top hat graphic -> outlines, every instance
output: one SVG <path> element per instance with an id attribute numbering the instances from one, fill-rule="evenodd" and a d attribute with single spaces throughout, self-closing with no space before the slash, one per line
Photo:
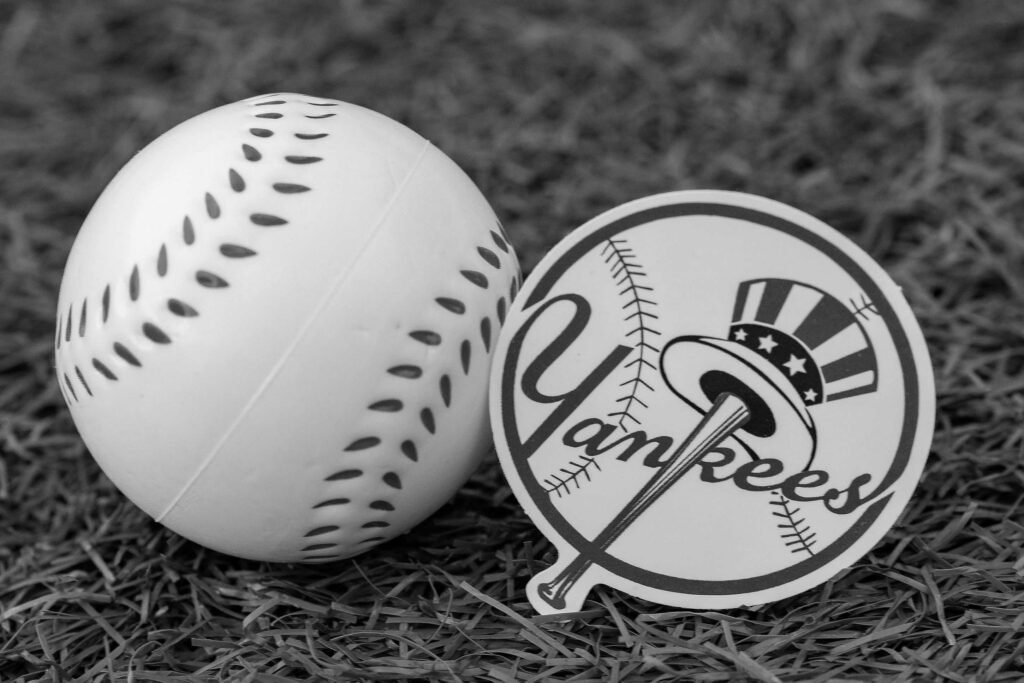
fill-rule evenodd
<path id="1" fill-rule="evenodd" d="M 766 278 L 746 281 L 739 286 L 728 337 L 682 336 L 666 344 L 661 355 L 661 372 L 670 390 L 702 414 L 706 414 L 721 394 L 730 393 L 745 401 L 752 415 L 742 429 L 733 436 L 753 459 L 774 458 L 784 463 L 786 473 L 806 469 L 814 458 L 817 439 L 811 409 L 821 404 L 873 392 L 878 382 L 877 360 L 872 344 L 855 313 L 832 295 L 811 285 L 786 279 Z"/>

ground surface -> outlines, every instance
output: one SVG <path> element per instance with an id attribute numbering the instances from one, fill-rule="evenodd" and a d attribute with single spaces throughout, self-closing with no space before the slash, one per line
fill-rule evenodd
<path id="1" fill-rule="evenodd" d="M 1024 5 L 1010 2 L 532 2 L 521 3 L 427 2 L 42 2 L 0 0 L 0 680 L 273 681 L 316 679 L 513 681 L 542 680 L 903 680 L 998 681 L 1024 677 L 1024 513 L 1024 392 Z M 368 106 L 410 125 L 452 156 L 478 183 L 507 227 L 527 272 L 566 231 L 608 207 L 657 191 L 702 187 L 744 190 L 791 203 L 831 223 L 876 257 L 903 287 L 930 344 L 938 394 L 937 432 L 921 486 L 898 526 L 858 564 L 818 589 L 759 609 L 706 612 L 667 609 L 608 590 L 596 590 L 581 616 L 565 623 L 536 618 L 523 592 L 533 568 L 551 562 L 551 548 L 521 512 L 492 458 L 455 500 L 410 537 L 329 569 L 260 565 L 207 552 L 155 525 L 105 480 L 75 434 L 51 373 L 53 316 L 60 271 L 72 237 L 105 183 L 132 154 L 171 125 L 214 106 L 260 93 L 286 90 L 328 96 Z"/>

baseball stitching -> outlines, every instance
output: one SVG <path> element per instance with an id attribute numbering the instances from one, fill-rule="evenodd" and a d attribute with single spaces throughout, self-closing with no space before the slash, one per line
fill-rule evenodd
<path id="1" fill-rule="evenodd" d="M 553 493 L 560 498 L 582 487 L 583 483 L 591 481 L 590 468 L 601 472 L 601 468 L 595 456 L 582 455 L 571 461 L 566 467 L 560 468 L 559 473 L 549 476 L 544 482 L 546 491 L 549 495 Z"/>
<path id="2" fill-rule="evenodd" d="M 776 525 L 780 532 L 785 545 L 793 555 L 804 551 L 809 555 L 815 555 L 813 547 L 816 543 L 816 533 L 811 531 L 811 527 L 804 518 L 798 516 L 802 510 L 798 507 L 791 507 L 792 502 L 788 499 L 778 490 L 772 491 L 773 498 L 769 503 L 776 509 L 772 509 L 772 515 L 779 519 Z"/>
<path id="3" fill-rule="evenodd" d="M 66 313 L 58 314 L 55 346 L 57 350 L 77 339 L 85 339 L 90 308 L 88 297 L 81 300 L 76 317 L 74 301 L 70 302 Z M 282 112 L 258 110 L 252 114 L 253 122 L 247 133 L 255 139 L 241 143 L 242 154 L 248 163 L 260 162 L 264 157 L 257 146 L 259 139 L 271 137 L 277 132 L 267 127 L 272 121 L 284 118 Z M 175 247 L 187 249 L 195 245 L 198 221 L 188 214 L 181 219 L 180 244 L 165 242 L 157 249 L 155 276 L 161 279 L 167 275 L 172 265 L 170 256 Z M 100 357 L 93 356 L 90 367 L 73 366 L 72 371 L 80 389 L 88 396 L 93 395 L 87 375 L 97 381 L 118 382 L 118 377 Z M 153 273 L 146 274 L 137 263 L 126 276 L 129 307 L 139 301 L 146 281 Z M 132 349 L 128 336 L 111 342 L 109 351 L 133 367 L 142 368 L 141 352 Z M 257 252 L 243 244 L 224 242 L 217 247 L 220 255 L 229 261 L 258 256 Z M 218 221 L 222 213 L 218 195 L 229 190 L 212 188 L 204 193 L 203 207 L 208 221 Z M 229 287 L 229 282 L 219 273 L 199 268 L 194 273 L 195 280 L 203 287 L 215 290 Z M 171 344 L 173 339 L 152 320 L 137 323 L 145 337 L 159 346 Z M 247 217 L 255 228 L 273 228 L 289 224 L 287 219 L 270 212 L 254 212 Z M 166 303 L 168 310 L 176 316 L 184 318 L 196 317 L 201 313 L 187 301 L 172 297 Z M 82 400 L 68 369 L 61 369 L 59 385 L 68 403 Z M 230 192 L 244 193 L 248 187 L 243 170 L 230 166 L 226 171 Z M 101 322 L 106 325 L 111 308 L 112 282 L 104 287 L 98 303 Z M 279 182 L 271 184 L 273 191 L 280 194 L 294 194 L 308 192 L 313 188 L 297 183 Z M 310 155 L 285 155 L 285 164 L 306 165 L 320 162 L 322 157 Z M 327 136 L 325 131 L 294 134 L 299 141 L 315 141 Z M 286 100 L 270 100 L 250 103 L 251 108 L 287 104 Z M 334 117 L 334 112 L 304 115 L 306 119 L 314 120 Z M 303 100 L 302 104 L 319 107 L 338 106 L 333 102 L 318 103 Z"/>
<path id="4" fill-rule="evenodd" d="M 112 309 L 112 297 L 127 291 L 127 310 L 135 312 L 136 319 L 129 323 L 155 344 L 154 350 L 173 343 L 171 336 L 152 320 L 142 320 L 137 305 L 150 278 L 164 278 L 178 262 L 178 251 L 195 248 L 197 232 L 223 217 L 219 197 L 226 193 L 243 193 L 249 189 L 244 165 L 226 167 L 226 186 L 208 189 L 203 195 L 204 216 L 183 215 L 176 237 L 162 243 L 156 252 L 155 269 L 150 273 L 136 263 L 126 275 L 127 289 L 108 283 L 97 298 L 70 302 L 66 311 L 58 311 L 56 335 L 58 386 L 69 404 L 93 396 L 93 382 L 117 382 L 119 377 L 111 368 L 115 355 L 132 368 L 142 369 L 145 357 L 140 349 L 132 348 L 128 333 L 112 334 L 106 354 L 92 353 L 91 364 L 62 367 L 60 349 L 86 340 L 89 317 L 97 314 L 105 327 Z M 459 270 L 459 280 L 465 288 L 489 290 L 496 295 L 494 315 L 470 311 L 466 303 L 456 296 L 437 297 L 432 301 L 456 318 L 479 313 L 478 341 L 468 338 L 452 340 L 437 330 L 421 329 L 409 332 L 409 343 L 430 346 L 457 345 L 459 364 L 465 375 L 480 356 L 489 357 L 507 311 L 521 284 L 521 276 L 510 240 L 499 222 L 488 231 L 491 243 L 477 245 L 467 266 Z M 260 141 L 284 133 L 279 126 L 287 121 L 286 113 L 272 108 L 296 102 L 269 96 L 273 99 L 250 102 L 252 122 L 240 147 L 246 165 L 272 161 L 261 148 Z M 195 269 L 193 278 L 204 288 L 218 290 L 229 288 L 230 261 L 259 257 L 252 247 L 236 242 L 222 242 L 217 249 L 225 264 L 222 270 Z M 413 408 L 428 436 L 436 433 L 440 409 L 428 405 L 411 407 L 412 399 L 398 395 L 371 402 L 365 410 L 398 414 Z M 309 529 L 303 537 L 304 561 L 330 560 L 343 555 L 328 552 L 342 543 L 317 542 L 317 538 L 339 529 L 337 525 L 328 524 Z M 309 145 L 308 153 L 284 155 L 282 168 L 313 165 L 323 161 L 315 145 L 331 133 L 313 128 L 293 135 L 302 145 Z M 253 212 L 246 218 L 255 229 L 273 229 L 289 225 L 288 217 L 269 212 Z M 410 396 L 416 396 L 415 383 L 425 372 L 413 363 L 382 368 L 381 372 L 409 380 Z M 395 503 L 382 497 L 367 504 L 378 517 L 362 525 L 369 530 L 391 526 L 379 513 L 395 511 Z M 340 106 L 338 102 L 317 102 L 301 99 L 298 103 L 319 108 L 303 110 L 304 124 L 333 117 L 337 114 L 320 108 Z M 192 318 L 202 313 L 182 295 L 167 299 L 166 307 L 175 317 Z M 444 374 L 434 389 L 442 407 L 450 406 L 458 378 Z M 297 182 L 274 182 L 271 187 L 274 193 L 289 195 L 307 193 L 316 189 Z M 380 445 L 380 437 L 366 434 L 348 443 L 343 452 L 363 451 Z M 362 477 L 362 470 L 342 467 L 325 479 L 325 484 Z M 402 456 L 417 463 L 422 445 L 410 439 L 400 444 Z M 311 508 L 343 508 L 350 503 L 348 498 L 326 496 Z M 393 471 L 380 477 L 387 490 L 397 493 L 402 487 L 401 477 Z M 367 546 L 386 540 L 387 536 L 374 535 L 359 541 L 359 545 Z M 512 273 L 508 274 L 503 261 L 510 261 Z M 502 283 L 512 282 L 506 293 Z"/>
<path id="5" fill-rule="evenodd" d="M 459 361 L 463 375 L 468 375 L 479 344 L 483 357 L 490 357 L 498 331 L 504 322 L 509 305 L 516 295 L 522 281 L 517 267 L 511 278 L 511 287 L 507 295 L 499 291 L 493 319 L 485 312 L 476 325 L 480 339 L 476 342 L 468 337 L 451 342 L 446 330 L 420 329 L 409 333 L 410 342 L 432 346 L 457 344 Z M 425 394 L 416 385 L 424 374 L 423 368 L 413 364 L 400 364 L 381 371 L 409 381 L 409 396 L 398 394 L 374 402 L 366 406 L 367 410 L 396 414 L 411 408 L 417 412 L 419 421 L 429 436 L 436 434 L 441 413 L 428 405 L 412 405 Z M 458 271 L 463 288 L 498 289 L 493 274 L 502 271 L 502 259 L 495 248 L 509 256 L 513 254 L 508 238 L 499 222 L 489 234 L 494 245 L 476 245 L 473 264 Z M 333 551 L 342 544 L 316 540 L 338 530 L 340 525 L 328 524 L 312 528 L 302 537 L 310 543 L 303 547 L 304 561 L 329 561 L 345 556 Z M 434 297 L 432 304 L 441 307 L 455 318 L 471 314 L 468 304 L 456 296 Z M 434 394 L 445 408 L 450 406 L 458 377 L 444 374 L 439 379 Z M 346 454 L 380 447 L 383 441 L 379 436 L 370 434 L 355 439 L 343 449 Z M 332 482 L 351 480 L 363 476 L 365 472 L 355 467 L 345 467 L 328 476 L 325 481 L 329 488 Z M 422 444 L 407 438 L 398 448 L 403 456 L 413 462 L 418 462 Z M 351 504 L 351 498 L 343 497 L 327 497 L 311 507 L 315 510 L 331 507 L 343 508 Z M 397 494 L 403 488 L 399 474 L 390 470 L 381 477 L 386 489 Z M 376 515 L 396 510 L 394 503 L 384 497 L 370 502 L 367 507 Z M 353 545 L 364 548 L 388 540 L 389 536 L 373 535 L 356 541 Z M 385 529 L 391 526 L 391 522 L 377 517 L 360 525 L 364 529 Z"/>
<path id="6" fill-rule="evenodd" d="M 643 378 L 648 372 L 657 376 L 658 370 L 656 363 L 650 361 L 650 354 L 657 356 L 660 350 L 651 344 L 651 338 L 661 336 L 661 332 L 650 327 L 650 321 L 657 320 L 658 316 L 652 310 L 658 305 L 649 298 L 654 289 L 643 283 L 649 277 L 637 260 L 635 252 L 624 238 L 608 240 L 601 254 L 609 266 L 616 285 L 622 288 L 618 294 L 627 301 L 622 307 L 624 314 L 624 322 L 633 326 L 625 335 L 627 339 L 634 338 L 634 348 L 638 356 L 622 367 L 631 372 L 629 378 L 618 386 L 627 388 L 626 392 L 615 400 L 622 405 L 620 410 L 608 413 L 609 417 L 618 418 L 619 427 L 625 431 L 627 420 L 638 425 L 642 423 L 634 413 L 636 407 L 647 408 L 648 404 L 638 397 L 642 388 L 653 393 L 654 387 Z"/>
<path id="7" fill-rule="evenodd" d="M 651 343 L 663 333 L 651 327 L 651 322 L 659 319 L 654 310 L 658 305 L 651 296 L 654 290 L 647 282 L 649 276 L 638 261 L 634 250 L 626 239 L 621 237 L 607 240 L 599 255 L 609 268 L 611 277 L 619 289 L 618 294 L 625 302 L 622 307 L 624 323 L 632 327 L 624 336 L 633 342 L 635 357 L 623 366 L 629 377 L 618 385 L 625 392 L 614 400 L 620 409 L 607 413 L 608 417 L 615 418 L 620 429 L 628 432 L 627 421 L 640 425 L 641 421 L 636 414 L 639 409 L 646 409 L 649 405 L 640 397 L 641 391 L 654 392 L 654 387 L 645 379 L 652 373 L 657 377 L 658 367 L 651 359 L 652 354 L 656 359 L 659 349 Z M 595 456 L 580 455 L 544 480 L 545 491 L 560 498 L 578 489 L 591 480 L 591 469 L 602 470 Z"/>

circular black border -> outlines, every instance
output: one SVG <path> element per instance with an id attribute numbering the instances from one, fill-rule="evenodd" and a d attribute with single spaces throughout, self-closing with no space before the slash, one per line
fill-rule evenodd
<path id="1" fill-rule="evenodd" d="M 900 319 L 882 289 L 854 258 L 823 235 L 778 216 L 739 206 L 710 202 L 678 202 L 640 210 L 615 220 L 589 233 L 562 253 L 532 284 L 515 306 L 522 312 L 542 301 L 566 271 L 597 245 L 622 232 L 663 219 L 698 216 L 730 218 L 777 230 L 802 241 L 827 256 L 857 282 L 877 308 L 891 335 L 903 372 L 905 409 L 901 434 L 889 470 L 873 490 L 877 492 L 887 491 L 903 474 L 910 459 L 918 424 L 920 406 L 918 371 L 912 349 Z M 513 341 L 508 348 L 501 371 L 501 426 L 507 448 L 520 480 L 538 511 L 561 538 L 594 563 L 634 583 L 669 592 L 699 595 L 725 595 L 751 593 L 790 583 L 828 564 L 850 547 L 871 528 L 893 497 L 892 491 L 867 506 L 842 536 L 818 553 L 784 569 L 748 578 L 713 581 L 681 578 L 637 567 L 596 548 L 561 515 L 531 471 L 526 458 L 515 452 L 522 449 L 514 414 L 515 379 L 520 347 Z M 508 333 L 516 331 L 509 324 Z"/>

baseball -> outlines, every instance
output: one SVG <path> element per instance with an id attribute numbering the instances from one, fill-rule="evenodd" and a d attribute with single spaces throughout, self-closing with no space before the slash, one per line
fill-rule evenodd
<path id="1" fill-rule="evenodd" d="M 82 439 L 111 481 L 142 510 L 177 533 L 214 550 L 245 558 L 289 562 L 326 562 L 355 555 L 411 529 L 445 503 L 467 479 L 491 444 L 487 404 L 489 371 L 497 334 L 521 280 L 516 256 L 492 209 L 470 179 L 443 153 L 405 126 L 370 110 L 335 100 L 276 93 L 244 100 L 199 115 L 170 130 L 137 154 L 112 180 L 88 215 L 70 251 L 59 294 L 55 351 L 58 383 Z"/>

